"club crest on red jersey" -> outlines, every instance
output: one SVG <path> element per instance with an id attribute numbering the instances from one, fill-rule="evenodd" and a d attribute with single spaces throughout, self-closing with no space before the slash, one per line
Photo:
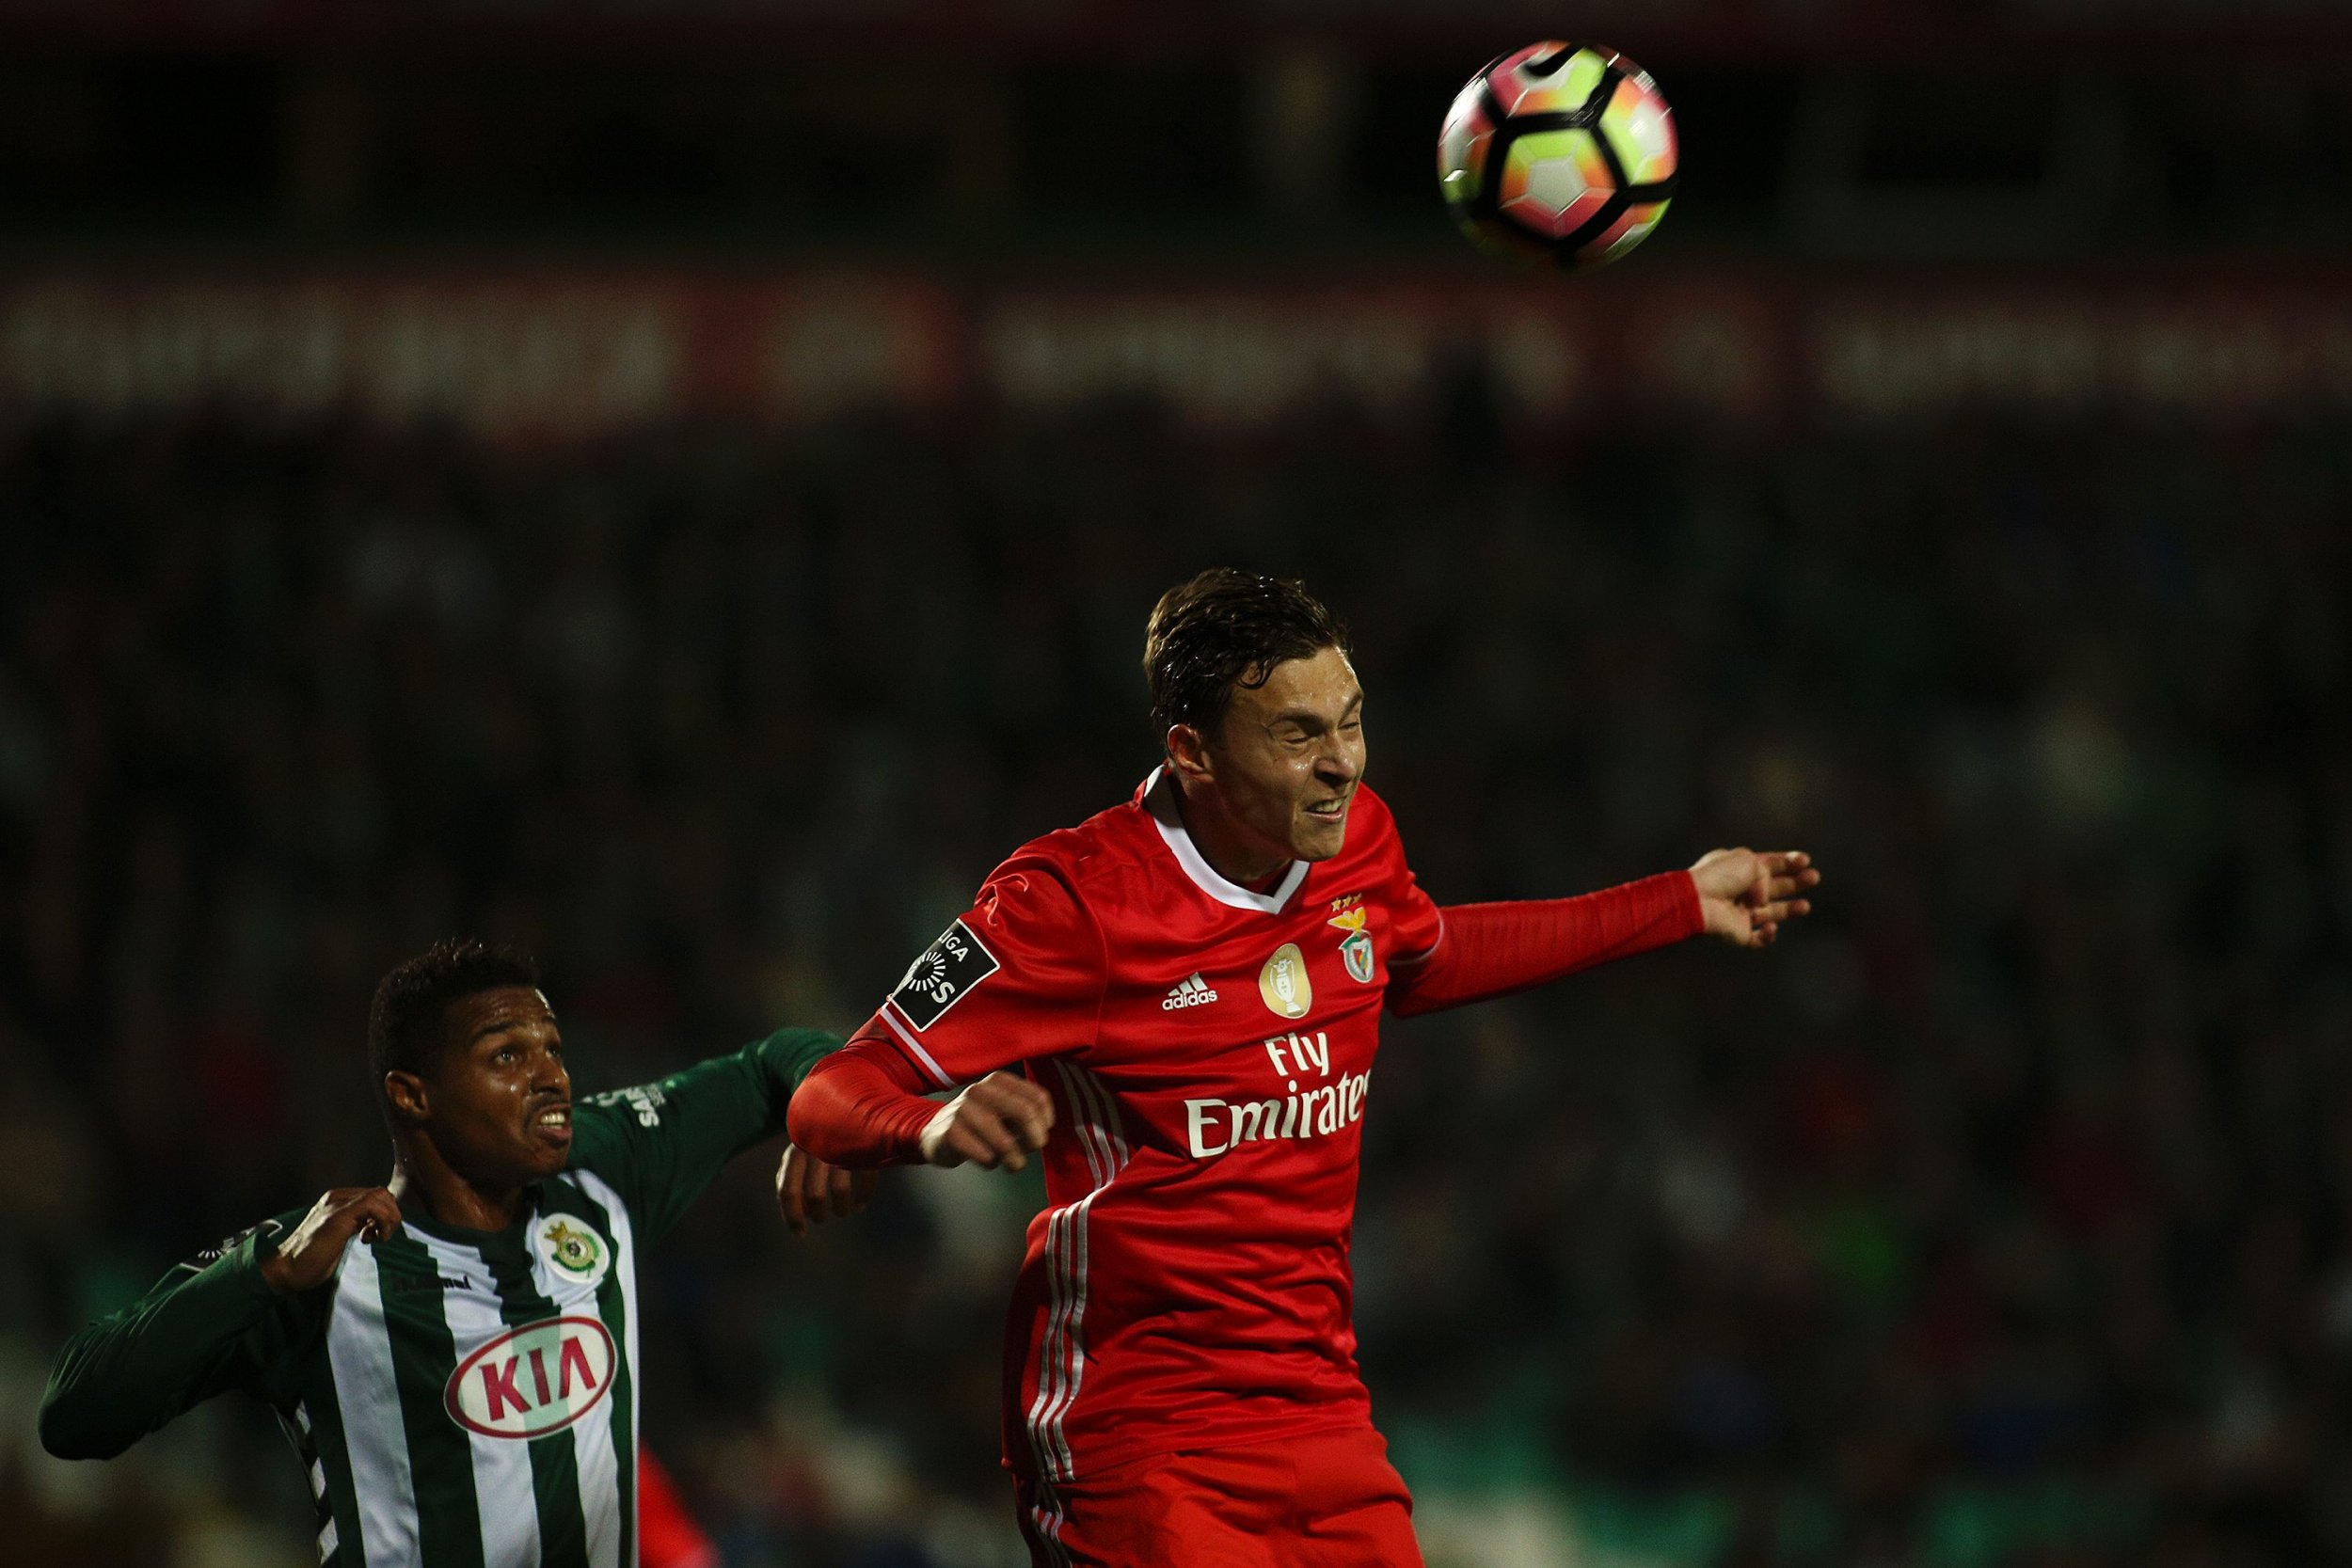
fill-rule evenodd
<path id="1" fill-rule="evenodd" d="M 1345 933 L 1339 948 L 1347 972 L 1359 983 L 1371 984 L 1375 973 L 1375 961 L 1372 938 L 1365 928 L 1368 913 L 1359 895 L 1332 901 L 1336 911 L 1327 924 Z"/>
<path id="2" fill-rule="evenodd" d="M 888 1000 L 919 1030 L 929 1028 L 961 999 L 999 969 L 999 962 L 961 919 L 954 922 L 911 966 Z"/>

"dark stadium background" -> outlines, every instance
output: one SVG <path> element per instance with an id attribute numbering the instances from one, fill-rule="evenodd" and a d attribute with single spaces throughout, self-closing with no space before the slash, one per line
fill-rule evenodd
<path id="1" fill-rule="evenodd" d="M 0 0 L 0 1529 L 8 1563 L 262 1568 L 308 1557 L 303 1482 L 258 1408 L 211 1407 L 105 1467 L 53 1463 L 31 1441 L 46 1361 L 72 1328 L 225 1232 L 388 1168 L 359 1070 L 363 1007 L 380 971 L 445 932 L 482 931 L 536 950 L 590 1087 L 642 1078 L 787 1022 L 853 1025 L 1004 850 L 1121 797 L 1153 760 L 1136 655 L 1157 590 L 1216 562 L 1306 575 L 1357 627 L 1378 784 L 1441 900 L 1581 892 L 1736 843 L 1810 847 L 1832 875 L 1819 915 L 1766 957 L 1686 950 L 1391 1033 L 1373 1087 L 1358 1249 L 1364 1360 L 1438 1568 L 1712 1565 L 2248 1568 L 2352 1560 L 2352 39 L 2327 0 L 1675 1 L 1671 3 L 648 0 Z M 649 1268 L 646 1431 L 735 1565 L 987 1568 L 1017 1561 L 993 1418 L 1001 1301 L 1035 1188 L 975 1175 L 899 1174 L 868 1217 L 792 1245 L 746 1161 Z M 1549 34 L 1611 42 L 1652 68 L 1678 109 L 1686 183 L 1658 235 L 1608 275 L 1548 280 L 1484 262 L 1445 224 L 1430 149 L 1453 88 L 1489 55 Z"/>

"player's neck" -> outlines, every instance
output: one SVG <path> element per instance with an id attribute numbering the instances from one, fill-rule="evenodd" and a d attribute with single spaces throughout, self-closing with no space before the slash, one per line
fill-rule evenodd
<path id="1" fill-rule="evenodd" d="M 1227 812 L 1213 787 L 1191 790 L 1180 775 L 1176 794 L 1179 815 L 1197 850 L 1211 868 L 1233 885 L 1262 891 L 1287 871 L 1294 859 L 1287 848 L 1268 847 L 1261 836 L 1250 832 Z"/>
<path id="2" fill-rule="evenodd" d="M 526 1196 L 526 1183 L 506 1187 L 484 1187 L 456 1173 L 429 1145 L 400 1147 L 396 1151 L 395 1168 L 387 1189 L 405 1211 L 421 1208 L 425 1217 L 443 1227 L 491 1233 L 507 1228 L 521 1214 Z"/>

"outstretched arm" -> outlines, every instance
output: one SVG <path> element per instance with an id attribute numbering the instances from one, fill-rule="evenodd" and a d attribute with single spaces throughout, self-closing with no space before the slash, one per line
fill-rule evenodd
<path id="1" fill-rule="evenodd" d="M 836 1037 L 812 1030 L 783 1029 L 730 1055 L 708 1059 L 657 1082 L 592 1097 L 575 1107 L 575 1140 L 569 1164 L 614 1183 L 645 1237 L 661 1235 L 733 1158 L 783 1131 L 787 1104 L 806 1073 L 839 1043 Z M 796 1183 L 805 1198 L 848 1212 L 862 1205 L 866 1193 L 844 1181 L 836 1194 L 832 1171 L 820 1169 L 795 1171 Z"/>
<path id="2" fill-rule="evenodd" d="M 1809 912 L 1809 902 L 1799 895 L 1820 879 L 1804 853 L 1760 854 L 1743 848 L 1712 851 L 1689 871 L 1668 873 L 1578 897 L 1455 906 L 1444 909 L 1439 941 L 1424 957 L 1393 961 L 1388 1005 L 1402 1016 L 1414 1016 L 1530 989 L 1590 967 L 1710 932 L 1745 946 L 1761 947 L 1774 940 L 1780 924 Z"/>

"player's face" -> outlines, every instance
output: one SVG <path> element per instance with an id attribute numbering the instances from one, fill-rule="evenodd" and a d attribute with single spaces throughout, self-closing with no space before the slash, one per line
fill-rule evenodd
<path id="1" fill-rule="evenodd" d="M 1237 686 L 1220 733 L 1216 774 L 1226 809 L 1241 825 L 1297 860 L 1321 861 L 1336 856 L 1343 846 L 1347 814 L 1367 761 L 1361 717 L 1363 694 L 1352 667 L 1343 652 L 1333 648 L 1278 665 L 1262 687 Z"/>
<path id="2" fill-rule="evenodd" d="M 563 1170 L 572 1142 L 572 1096 L 556 1020 L 544 995 L 531 987 L 514 986 L 488 990 L 451 1004 L 446 1022 L 448 1044 L 428 1085 L 429 1130 L 437 1149 L 453 1170 L 477 1185 L 491 1189 L 539 1180 Z"/>

